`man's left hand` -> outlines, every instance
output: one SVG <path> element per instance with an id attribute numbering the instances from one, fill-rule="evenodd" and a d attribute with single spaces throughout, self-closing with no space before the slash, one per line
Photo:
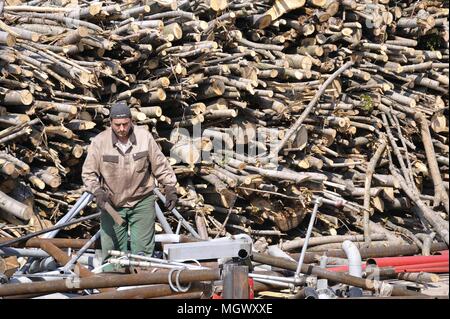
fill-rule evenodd
<path id="1" fill-rule="evenodd" d="M 170 186 L 165 188 L 165 195 L 166 199 L 165 206 L 167 210 L 172 211 L 175 207 L 178 199 L 177 195 L 176 188 L 172 186 Z"/>

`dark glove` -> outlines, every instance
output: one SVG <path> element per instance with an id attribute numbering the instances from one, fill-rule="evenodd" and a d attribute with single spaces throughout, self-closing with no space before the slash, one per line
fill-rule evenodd
<path id="1" fill-rule="evenodd" d="M 96 202 L 98 207 L 101 209 L 105 209 L 105 205 L 108 201 L 108 196 L 106 192 L 103 188 L 99 188 L 94 192 L 95 200 Z"/>
<path id="2" fill-rule="evenodd" d="M 167 210 L 172 211 L 175 207 L 178 199 L 177 195 L 176 188 L 172 186 L 169 186 L 165 188 L 165 195 L 166 199 L 165 206 Z"/>

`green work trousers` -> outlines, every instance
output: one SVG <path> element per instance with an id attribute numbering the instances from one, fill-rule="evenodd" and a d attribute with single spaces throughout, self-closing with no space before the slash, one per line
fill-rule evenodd
<path id="1" fill-rule="evenodd" d="M 110 257 L 107 250 L 118 250 L 124 252 L 128 252 L 128 228 L 130 233 L 130 246 L 132 254 L 142 254 L 152 256 L 155 244 L 155 220 L 156 216 L 155 207 L 155 195 L 151 195 L 138 202 L 133 208 L 120 208 L 116 210 L 126 223 L 123 225 L 116 225 L 110 215 L 104 211 L 101 215 L 101 235 L 102 257 L 103 262 Z M 104 271 L 112 271 L 118 268 L 114 267 L 105 266 Z"/>

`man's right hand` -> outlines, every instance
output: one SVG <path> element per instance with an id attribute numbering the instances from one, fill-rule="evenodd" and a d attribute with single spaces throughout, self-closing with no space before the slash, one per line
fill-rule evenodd
<path id="1" fill-rule="evenodd" d="M 108 201 L 108 196 L 106 192 L 103 188 L 99 188 L 94 192 L 95 200 L 96 202 L 98 207 L 101 209 L 105 209 L 105 206 Z"/>

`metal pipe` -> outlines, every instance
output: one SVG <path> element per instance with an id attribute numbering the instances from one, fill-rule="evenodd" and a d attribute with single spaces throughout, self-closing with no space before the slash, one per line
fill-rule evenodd
<path id="1" fill-rule="evenodd" d="M 0 256 L 11 256 L 26 257 L 45 258 L 50 256 L 45 252 L 40 249 L 31 249 L 13 248 L 5 247 L 0 249 Z"/>
<path id="2" fill-rule="evenodd" d="M 194 228 L 190 225 L 178 211 L 174 208 L 171 212 L 177 217 L 183 226 L 196 238 L 201 239 L 200 235 L 196 232 Z M 155 187 L 154 192 L 159 198 L 165 205 L 166 200 L 164 195 L 157 189 Z"/>
<path id="3" fill-rule="evenodd" d="M 50 282 L 39 282 L 20 284 L 0 285 L 0 296 L 21 295 L 21 294 L 40 293 L 65 292 L 88 289 L 94 289 L 137 285 L 160 284 L 169 284 L 168 272 L 152 273 L 143 272 L 138 274 L 122 275 L 94 276 L 83 278 L 76 277 L 63 280 L 57 280 Z M 211 281 L 220 279 L 220 270 L 217 269 L 213 270 L 188 270 L 182 271 L 179 275 L 179 283 L 184 284 L 195 281 Z M 172 274 L 170 281 L 175 282 L 176 274 Z"/>
<path id="4" fill-rule="evenodd" d="M 74 205 L 55 225 L 56 226 L 63 224 L 69 221 L 77 214 L 93 199 L 94 195 L 91 194 L 87 192 L 84 192 Z M 55 237 L 58 232 L 59 232 L 60 228 L 56 228 L 56 229 L 43 235 L 42 238 L 51 238 Z"/>
<path id="5" fill-rule="evenodd" d="M 208 268 L 189 265 L 174 265 L 162 263 L 153 262 L 145 261 L 137 261 L 125 259 L 115 258 L 111 258 L 107 261 L 112 264 L 116 264 L 122 266 L 128 266 L 143 267 L 147 268 L 152 267 L 156 268 L 173 269 L 181 269 L 185 268 L 190 269 L 206 269 Z"/>
<path id="6" fill-rule="evenodd" d="M 156 216 L 161 225 L 163 229 L 166 234 L 174 234 L 174 233 L 170 225 L 169 224 L 157 202 L 155 201 Z"/>
<path id="7" fill-rule="evenodd" d="M 35 273 L 48 271 L 52 271 L 58 268 L 58 266 L 56 262 L 52 256 L 46 257 L 48 258 L 33 260 L 35 261 L 29 265 L 28 272 L 31 273 Z"/>
<path id="8" fill-rule="evenodd" d="M 62 270 L 64 272 L 65 272 L 69 271 L 72 267 L 84 253 L 100 236 L 100 229 L 96 234 L 89 239 L 86 243 L 77 253 L 77 254 L 72 257 L 65 265 Z"/>
<path id="9" fill-rule="evenodd" d="M 155 240 L 156 242 L 160 242 L 169 243 L 167 242 L 175 243 L 179 243 L 181 240 L 181 236 L 177 234 L 159 234 L 155 235 Z"/>
<path id="10" fill-rule="evenodd" d="M 381 282 L 373 280 L 369 280 L 342 273 L 331 272 L 321 268 L 310 265 L 301 265 L 301 272 L 304 274 L 310 274 L 318 276 L 316 277 L 327 279 L 334 282 L 346 284 L 362 288 L 366 290 L 377 291 L 381 285 Z M 254 252 L 251 258 L 254 261 L 293 271 L 297 269 L 297 263 L 280 258 L 273 257 L 268 255 Z M 399 286 L 392 286 L 392 295 L 423 295 L 417 292 L 409 290 L 405 287 Z"/>
<path id="11" fill-rule="evenodd" d="M 189 299 L 201 299 L 202 295 L 203 297 L 203 293 L 202 291 L 198 291 L 198 292 L 177 293 L 175 294 L 159 297 L 155 297 L 151 299 L 184 299 L 182 300 Z"/>
<path id="12" fill-rule="evenodd" d="M 171 261 L 166 260 L 148 256 L 138 255 L 115 250 L 111 250 L 107 252 L 112 256 L 122 257 L 124 256 L 128 258 L 132 258 L 153 262 L 159 264 L 163 264 L 175 266 L 179 267 L 183 267 L 195 269 L 208 269 L 205 267 L 203 267 L 199 265 L 192 265 L 179 262 Z"/>
<path id="13" fill-rule="evenodd" d="M 288 288 L 292 290 L 295 289 L 295 285 L 291 283 L 289 283 L 273 280 L 258 278 L 254 278 L 255 283 L 256 282 L 259 282 L 273 286 L 279 288 Z"/>
<path id="14" fill-rule="evenodd" d="M 358 247 L 362 258 L 363 259 L 378 257 L 404 256 L 420 254 L 422 249 L 415 244 L 406 245 L 400 244 L 392 244 L 392 245 L 380 247 Z M 334 249 L 332 250 L 327 250 L 326 252 L 327 256 L 332 257 L 346 258 L 346 255 L 344 251 L 340 249 Z M 305 256 L 306 263 L 312 263 L 316 261 L 320 256 L 320 252 L 313 253 L 308 251 Z M 444 243 L 433 243 L 431 247 L 431 252 L 435 252 L 443 250 L 448 249 L 447 245 Z M 298 261 L 300 253 L 293 253 L 289 255 Z"/>
<path id="15" fill-rule="evenodd" d="M 59 226 L 64 224 L 69 221 L 80 211 L 93 199 L 93 195 L 87 192 L 84 192 L 77 201 L 72 207 L 54 226 L 47 229 L 46 232 L 43 232 L 41 238 L 54 238 L 61 228 Z M 24 266 L 20 268 L 19 272 L 23 272 L 24 269 L 31 268 L 36 262 L 33 257 L 28 259 L 27 263 Z M 2 247 L 1 242 L 0 247 Z"/>
<path id="16" fill-rule="evenodd" d="M 169 285 L 165 284 L 159 284 L 143 287 L 138 287 L 129 289 L 119 290 L 103 293 L 89 295 L 78 297 L 72 299 L 142 299 L 159 297 L 172 295 L 176 293 L 171 289 Z M 199 285 L 191 290 L 193 291 L 200 291 L 203 287 Z"/>
<path id="17" fill-rule="evenodd" d="M 80 239 L 58 238 L 31 238 L 23 243 L 13 243 L 9 246 L 15 247 L 19 247 L 36 248 L 40 247 L 40 243 L 44 241 L 50 241 L 55 245 L 60 248 L 66 248 L 81 249 L 85 245 L 88 240 L 86 239 Z M 155 235 L 155 242 L 192 242 L 197 240 L 192 237 L 187 236 L 183 235 L 167 234 L 159 234 Z M 0 238 L 0 244 L 6 242 L 10 240 L 9 238 Z M 88 248 L 97 249 L 101 247 L 95 243 Z"/>
<path id="18" fill-rule="evenodd" d="M 77 219 L 73 220 L 64 224 L 57 225 L 32 233 L 23 236 L 15 239 L 9 240 L 2 242 L 0 242 L 0 247 L 3 247 L 12 245 L 19 242 L 24 241 L 33 237 L 41 235 L 54 230 L 64 228 L 68 226 L 76 224 L 87 220 L 95 218 L 100 216 L 100 212 L 87 216 Z"/>
<path id="19" fill-rule="evenodd" d="M 257 274 L 252 273 L 248 275 L 248 276 L 255 279 L 265 279 L 282 282 L 295 284 L 298 285 L 304 285 L 306 282 L 306 280 L 302 278 L 290 277 L 286 277 L 276 276 Z"/>
<path id="20" fill-rule="evenodd" d="M 322 198 L 318 197 L 315 201 L 314 207 L 312 212 L 305 239 L 302 249 L 299 262 L 295 273 L 295 277 L 299 277 L 300 273 L 300 270 L 303 264 L 304 259 L 308 244 L 309 239 L 311 234 L 318 208 L 322 203 Z"/>
<path id="21" fill-rule="evenodd" d="M 63 266 L 64 265 L 70 261 L 70 257 L 60 249 L 54 245 L 50 242 L 44 242 L 41 244 L 41 248 L 54 258 L 58 263 L 59 264 Z M 76 273 L 81 277 L 88 277 L 94 275 L 93 273 L 83 266 L 80 264 L 78 262 L 74 271 Z"/>

